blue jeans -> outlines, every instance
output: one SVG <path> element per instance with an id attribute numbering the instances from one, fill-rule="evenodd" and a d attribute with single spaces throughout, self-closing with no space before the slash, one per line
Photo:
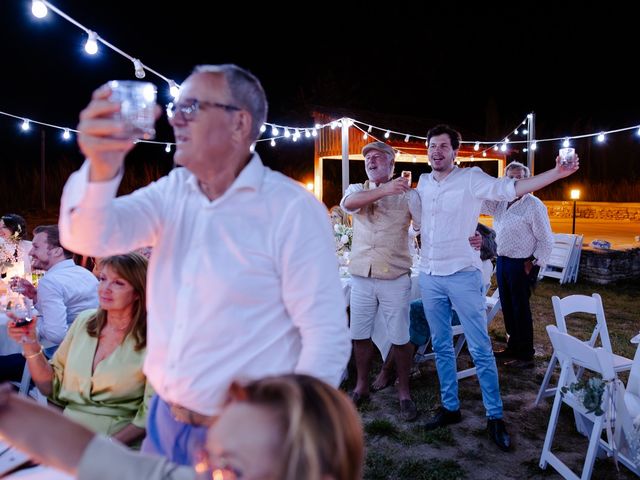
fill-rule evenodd
<path id="1" fill-rule="evenodd" d="M 431 331 L 434 352 L 436 353 L 436 365 L 441 388 L 442 405 L 449 410 L 458 410 L 460 406 L 458 395 L 458 388 L 456 362 L 451 324 L 453 308 L 458 313 L 467 341 L 469 351 L 475 364 L 487 417 L 499 420 L 503 415 L 503 407 L 500 394 L 497 370 L 490 340 L 488 336 L 482 278 L 480 270 L 462 271 L 446 276 L 438 276 L 419 273 L 419 283 L 424 309 Z"/>
<path id="2" fill-rule="evenodd" d="M 196 453 L 204 447 L 206 442 L 207 427 L 189 425 L 175 420 L 170 410 L 170 406 L 156 394 L 150 400 L 147 416 L 147 428 L 146 435 L 141 448 L 142 453 L 158 455 L 168 458 L 172 462 L 182 465 L 194 465 Z"/>

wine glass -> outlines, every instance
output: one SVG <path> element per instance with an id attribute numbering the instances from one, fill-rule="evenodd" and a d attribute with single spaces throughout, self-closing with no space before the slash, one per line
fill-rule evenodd
<path id="1" fill-rule="evenodd" d="M 35 316 L 35 311 L 31 300 L 21 295 L 17 295 L 7 306 L 7 311 L 12 313 L 16 317 L 15 322 L 15 327 L 20 327 L 25 326 L 32 322 Z M 26 335 L 21 338 L 21 343 L 31 343 L 31 342 Z"/>

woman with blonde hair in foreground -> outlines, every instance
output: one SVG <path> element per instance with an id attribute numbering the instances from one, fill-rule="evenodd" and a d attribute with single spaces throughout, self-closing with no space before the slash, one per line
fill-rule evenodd
<path id="1" fill-rule="evenodd" d="M 242 480 L 356 480 L 362 478 L 363 436 L 359 415 L 346 395 L 314 377 L 291 374 L 252 381 L 244 385 L 235 383 L 229 388 L 228 400 L 219 417 L 209 428 L 206 445 L 197 464 L 192 467 L 178 466 L 163 458 L 141 455 L 126 449 L 46 408 L 12 394 L 6 385 L 0 386 L 0 434 L 9 442 L 41 462 L 77 476 L 78 480 L 137 479 L 193 480 L 197 479 Z"/>

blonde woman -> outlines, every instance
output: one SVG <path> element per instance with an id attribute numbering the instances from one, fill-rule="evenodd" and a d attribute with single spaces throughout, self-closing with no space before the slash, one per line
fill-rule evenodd
<path id="1" fill-rule="evenodd" d="M 202 450 L 198 463 L 192 467 L 176 465 L 161 457 L 140 455 L 113 444 L 33 402 L 26 401 L 9 393 L 5 385 L 0 386 L 0 434 L 15 446 L 27 452 L 39 461 L 70 473 L 80 480 L 135 480 L 142 478 L 149 480 L 241 479 L 314 480 L 361 480 L 364 449 L 362 427 L 358 413 L 346 395 L 314 377 L 291 374 L 255 380 L 244 385 L 233 384 L 229 390 L 227 402 L 216 422 L 208 430 L 206 448 Z M 59 441 L 48 441 L 54 434 Z"/>

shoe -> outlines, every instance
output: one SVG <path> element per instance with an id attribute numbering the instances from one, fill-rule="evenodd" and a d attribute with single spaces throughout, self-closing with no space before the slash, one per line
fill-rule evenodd
<path id="1" fill-rule="evenodd" d="M 370 395 L 368 394 L 361 394 L 355 391 L 351 393 L 351 398 L 356 407 L 360 407 L 370 401 Z"/>
<path id="2" fill-rule="evenodd" d="M 512 359 L 514 360 L 509 360 L 503 363 L 505 366 L 511 368 L 524 370 L 525 369 L 531 369 L 535 367 L 535 364 L 533 359 L 526 360 L 522 359 Z"/>
<path id="3" fill-rule="evenodd" d="M 403 421 L 409 422 L 413 421 L 417 418 L 418 414 L 416 406 L 412 399 L 405 399 L 400 401 L 400 416 Z"/>
<path id="4" fill-rule="evenodd" d="M 488 419 L 487 425 L 487 429 L 489 437 L 501 450 L 506 452 L 510 450 L 511 446 L 511 442 L 510 437 L 506 430 L 505 425 L 502 419 Z"/>
<path id="5" fill-rule="evenodd" d="M 516 354 L 518 353 L 508 347 L 503 349 L 493 351 L 494 357 L 498 359 L 503 358 L 514 358 L 518 355 Z"/>
<path id="6" fill-rule="evenodd" d="M 432 430 L 446 425 L 453 424 L 457 423 L 461 421 L 461 414 L 460 410 L 451 411 L 443 407 L 439 407 L 439 408 L 433 418 L 423 426 L 427 430 Z"/>

